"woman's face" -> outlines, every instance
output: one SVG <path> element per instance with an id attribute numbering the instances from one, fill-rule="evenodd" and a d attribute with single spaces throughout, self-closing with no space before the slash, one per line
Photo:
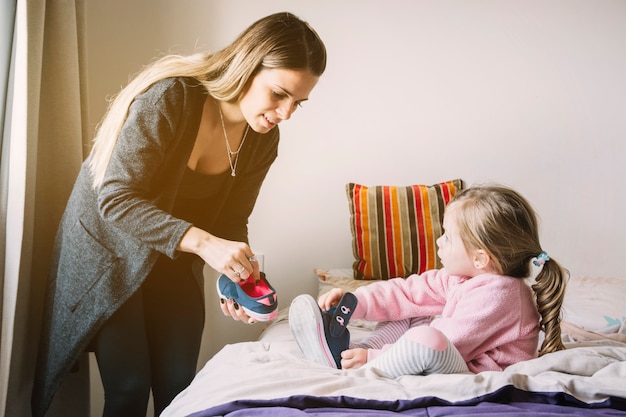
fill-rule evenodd
<path id="1" fill-rule="evenodd" d="M 308 99 L 310 93 L 317 83 L 318 77 L 307 70 L 273 69 L 262 69 L 252 80 L 248 88 L 239 100 L 239 107 L 244 118 L 253 130 L 259 133 L 266 133 L 283 120 L 288 120 L 292 114 L 302 103 Z"/>

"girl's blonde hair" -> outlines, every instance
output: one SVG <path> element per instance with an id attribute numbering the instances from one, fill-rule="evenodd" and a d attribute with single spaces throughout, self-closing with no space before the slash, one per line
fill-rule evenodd
<path id="1" fill-rule="evenodd" d="M 111 102 L 105 116 L 97 129 L 89 163 L 95 189 L 101 184 L 118 136 L 125 120 L 130 106 L 135 97 L 145 91 L 156 82 L 169 77 L 195 77 L 205 87 L 210 95 L 219 101 L 236 101 L 244 94 L 252 78 L 263 68 L 271 69 L 282 68 L 297 70 L 307 70 L 316 76 L 321 76 L 326 66 L 326 50 L 323 42 L 314 30 L 306 22 L 287 12 L 281 12 L 260 19 L 247 28 L 233 43 L 221 50 L 214 53 L 198 53 L 188 56 L 168 55 L 156 61 L 138 74 Z"/>
<path id="2" fill-rule="evenodd" d="M 471 187 L 456 194 L 449 206 L 454 206 L 461 238 L 467 250 L 484 250 L 489 254 L 500 274 L 522 279 L 530 277 L 532 261 L 543 253 L 539 240 L 539 231 L 536 213 L 526 199 L 512 189 L 496 185 Z M 561 311 L 568 273 L 552 257 L 543 263 L 532 287 L 536 295 L 538 310 L 541 316 L 540 328 L 546 335 L 539 352 L 539 355 L 564 349 L 560 330 Z"/>

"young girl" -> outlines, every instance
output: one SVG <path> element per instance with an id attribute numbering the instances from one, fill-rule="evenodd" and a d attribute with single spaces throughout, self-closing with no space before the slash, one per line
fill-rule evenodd
<path id="1" fill-rule="evenodd" d="M 355 290 L 358 305 L 348 314 L 352 317 L 382 322 L 368 339 L 341 351 L 340 365 L 344 370 L 364 366 L 376 368 L 388 377 L 436 373 L 454 373 L 502 370 L 514 363 L 536 357 L 540 330 L 546 333 L 538 355 L 564 349 L 560 332 L 560 312 L 565 289 L 566 272 L 541 249 L 536 215 L 527 201 L 515 191 L 501 186 L 477 186 L 458 193 L 448 206 L 443 220 L 444 234 L 436 241 L 443 269 L 372 284 Z M 291 305 L 290 319 L 292 330 L 305 357 L 334 367 L 333 361 L 320 359 L 331 357 L 337 345 L 328 331 L 323 335 L 315 335 L 321 309 L 325 311 L 338 304 L 345 293 L 342 289 L 336 288 L 320 297 L 319 306 L 312 304 L 310 296 L 298 296 Z M 531 263 L 541 267 L 532 288 L 524 281 L 531 275 Z"/>
<path id="2" fill-rule="evenodd" d="M 97 131 L 92 151 L 82 166 L 58 230 L 49 277 L 32 402 L 34 416 L 44 415 L 61 383 L 83 351 L 95 351 L 105 394 L 104 416 L 145 416 L 151 390 L 157 416 L 195 376 L 205 315 L 204 308 L 202 266 L 206 263 L 235 282 L 260 277 L 258 264 L 248 243 L 248 221 L 266 174 L 278 155 L 279 123 L 289 119 L 310 94 L 326 67 L 326 48 L 310 24 L 284 11 L 257 20 L 229 45 L 214 53 L 199 53 L 188 56 L 167 55 L 142 71 L 117 95 Z M 250 323 L 250 318 L 236 302 L 224 299 L 220 305 L 224 314 Z"/>

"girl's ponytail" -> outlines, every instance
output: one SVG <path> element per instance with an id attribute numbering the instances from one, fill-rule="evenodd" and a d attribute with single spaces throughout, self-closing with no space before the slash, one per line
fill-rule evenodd
<path id="1" fill-rule="evenodd" d="M 545 338 L 541 346 L 539 353 L 540 356 L 544 354 L 565 349 L 561 337 L 561 330 L 560 326 L 561 318 L 561 309 L 563 302 L 565 291 L 567 273 L 555 260 L 548 258 L 543 251 L 540 256 L 545 255 L 544 260 L 534 261 L 536 265 L 539 264 L 541 268 L 532 287 L 536 295 L 537 307 L 541 317 L 540 324 L 540 329 L 545 333 Z"/>

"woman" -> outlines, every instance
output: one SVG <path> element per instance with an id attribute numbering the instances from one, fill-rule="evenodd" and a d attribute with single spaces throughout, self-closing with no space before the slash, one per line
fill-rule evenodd
<path id="1" fill-rule="evenodd" d="M 247 222 L 265 176 L 276 157 L 279 138 L 278 123 L 287 120 L 312 91 L 326 66 L 326 52 L 323 42 L 307 23 L 288 13 L 278 13 L 256 21 L 230 45 L 216 53 L 164 57 L 145 69 L 116 97 L 97 131 L 92 152 L 83 164 L 62 219 L 56 239 L 51 268 L 33 398 L 33 415 L 43 415 L 67 373 L 84 350 L 95 351 L 105 392 L 104 416 L 145 416 L 149 394 L 152 388 L 156 415 L 194 378 L 204 320 L 202 268 L 204 262 L 236 282 L 252 276 L 259 279 L 259 269 L 248 243 Z M 236 320 L 253 321 L 232 300 L 221 305 L 223 312 Z"/>

